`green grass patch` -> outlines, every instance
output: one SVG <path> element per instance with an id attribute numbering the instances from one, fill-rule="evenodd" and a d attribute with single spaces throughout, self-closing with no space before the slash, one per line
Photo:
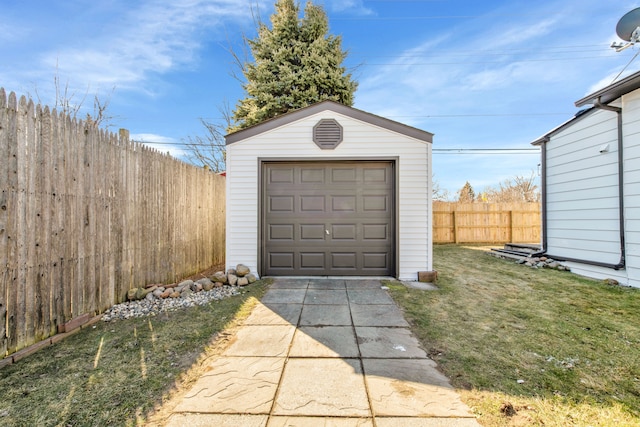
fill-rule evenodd
<path id="1" fill-rule="evenodd" d="M 396 302 L 402 307 L 414 333 L 427 351 L 457 388 L 485 426 L 539 425 L 555 426 L 640 426 L 640 290 L 608 285 L 570 273 L 544 269 L 534 269 L 489 256 L 480 248 L 438 244 L 434 249 L 434 268 L 439 272 L 438 291 L 421 291 L 392 284 L 390 291 Z M 515 411 L 507 410 L 509 404 Z"/>
<path id="2" fill-rule="evenodd" d="M 211 302 L 207 305 L 165 313 L 151 317 L 99 323 L 0 370 L 0 426 L 119 426 L 143 424 L 149 415 L 179 389 L 194 381 L 200 361 L 213 351 L 214 338 L 247 316 L 266 290 L 268 283 L 259 281 L 243 289 L 241 295 Z"/>

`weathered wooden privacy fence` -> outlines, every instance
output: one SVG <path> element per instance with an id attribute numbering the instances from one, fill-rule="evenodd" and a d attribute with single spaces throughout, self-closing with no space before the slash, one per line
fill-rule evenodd
<path id="1" fill-rule="evenodd" d="M 7 97 L 4 89 L 0 89 L 0 294 L 0 358 L 55 334 L 59 326 L 79 316 L 101 313 L 114 304 L 123 301 L 129 288 L 155 282 L 167 282 L 224 261 L 225 215 L 225 178 L 205 170 L 189 165 L 137 143 L 130 142 L 126 130 L 118 135 L 101 130 L 89 121 L 78 121 L 22 98 L 18 102 L 13 92 Z"/>
<path id="2" fill-rule="evenodd" d="M 433 243 L 539 243 L 541 239 L 540 203 L 461 203 L 433 202 Z"/>

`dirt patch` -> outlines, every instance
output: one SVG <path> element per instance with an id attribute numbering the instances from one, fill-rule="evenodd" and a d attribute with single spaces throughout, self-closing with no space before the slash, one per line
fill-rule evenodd
<path id="1" fill-rule="evenodd" d="M 514 416 L 517 413 L 515 409 L 511 403 L 507 402 L 506 402 L 502 404 L 500 408 L 500 412 L 504 415 L 510 417 Z"/>

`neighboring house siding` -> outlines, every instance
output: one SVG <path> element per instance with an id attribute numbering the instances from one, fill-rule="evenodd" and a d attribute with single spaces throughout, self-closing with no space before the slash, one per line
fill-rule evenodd
<path id="1" fill-rule="evenodd" d="M 228 266 L 234 266 L 238 263 L 245 263 L 255 272 L 258 268 L 258 222 L 260 215 L 258 204 L 260 196 L 258 187 L 259 159 L 326 160 L 337 160 L 379 158 L 397 159 L 399 218 L 397 218 L 398 278 L 405 280 L 417 280 L 417 271 L 427 271 L 432 269 L 430 217 L 431 193 L 429 186 L 431 173 L 430 156 L 431 144 L 372 125 L 331 111 L 312 115 L 286 125 L 237 142 L 227 146 L 227 249 L 226 257 Z M 336 119 L 343 128 L 344 141 L 333 150 L 321 150 L 312 140 L 311 128 L 321 119 Z"/>
<path id="2" fill-rule="evenodd" d="M 616 113 L 599 110 L 552 136 L 547 145 L 547 248 L 549 255 L 616 264 L 620 258 L 618 207 L 617 142 Z M 609 144 L 609 152 L 600 153 L 601 146 Z"/>
<path id="3" fill-rule="evenodd" d="M 575 259 L 566 263 L 575 273 L 598 279 L 613 278 L 624 284 L 640 288 L 640 71 L 587 95 L 574 103 L 579 107 L 592 106 L 532 143 L 545 147 L 544 166 L 544 230 L 543 244 L 547 254 L 559 258 L 565 257 Z M 619 130 L 623 140 L 618 140 Z M 607 144 L 609 149 L 601 152 Z M 617 149 L 622 141 L 622 150 Z M 622 129 L 618 128 L 620 118 Z M 610 111 L 613 106 L 618 111 Z M 620 178 L 623 184 L 620 189 Z"/>
<path id="4" fill-rule="evenodd" d="M 627 269 L 629 280 L 629 285 L 640 287 L 640 158 L 640 90 L 628 94 L 623 97 L 623 113 L 624 167 L 625 216 Z"/>

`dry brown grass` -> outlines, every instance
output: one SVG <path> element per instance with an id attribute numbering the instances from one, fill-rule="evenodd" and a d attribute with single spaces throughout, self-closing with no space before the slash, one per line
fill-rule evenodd
<path id="1" fill-rule="evenodd" d="M 240 320 L 247 315 L 263 294 L 268 283 L 260 281 L 244 289 L 244 294 L 205 305 L 145 318 L 105 323 L 101 322 L 31 356 L 0 370 L 0 426 L 116 426 L 149 424 L 148 419 L 156 411 L 155 419 L 162 419 L 161 405 L 194 382 L 201 372 L 204 360 L 214 354 Z"/>
<path id="2" fill-rule="evenodd" d="M 476 247 L 444 245 L 434 247 L 435 269 L 439 270 L 438 291 L 428 293 L 391 284 L 393 298 L 402 306 L 413 329 L 430 355 L 450 378 L 484 426 L 640 426 L 640 290 L 610 286 L 566 272 L 534 269 L 491 257 Z"/>

